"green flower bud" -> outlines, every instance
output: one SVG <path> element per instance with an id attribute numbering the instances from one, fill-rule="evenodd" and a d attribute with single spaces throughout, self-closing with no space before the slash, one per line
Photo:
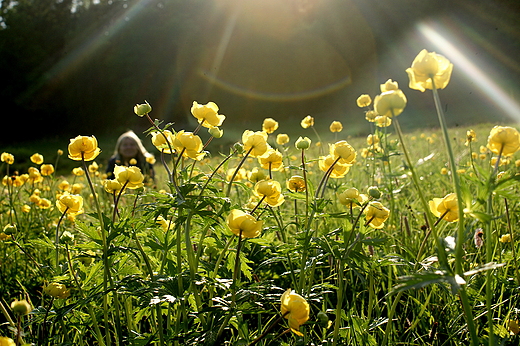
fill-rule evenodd
<path id="1" fill-rule="evenodd" d="M 208 131 L 211 136 L 218 139 L 219 137 L 220 139 L 223 135 L 223 130 L 218 127 L 211 127 L 213 128 L 209 128 Z"/>
<path id="2" fill-rule="evenodd" d="M 66 231 L 61 235 L 60 240 L 62 243 L 70 243 L 74 241 L 74 235 L 68 231 Z"/>
<path id="3" fill-rule="evenodd" d="M 148 103 L 146 100 L 144 104 L 136 104 L 134 107 L 134 113 L 140 117 L 142 117 L 147 114 L 151 112 L 152 108 L 151 107 Z"/>
<path id="4" fill-rule="evenodd" d="M 12 224 L 8 224 L 4 227 L 3 232 L 7 235 L 11 235 L 15 233 L 16 233 L 16 225 Z"/>
<path id="5" fill-rule="evenodd" d="M 379 199 L 380 198 L 382 194 L 378 187 L 374 186 L 370 186 L 367 191 L 369 196 L 375 199 Z"/>
<path id="6" fill-rule="evenodd" d="M 329 324 L 329 320 L 330 321 L 328 316 L 325 312 L 321 311 L 317 314 L 317 321 L 321 327 L 328 328 Z"/>
<path id="7" fill-rule="evenodd" d="M 14 314 L 17 315 L 21 316 L 29 314 L 30 311 L 31 313 L 32 308 L 30 304 L 25 300 L 16 300 L 11 303 L 11 308 Z"/>
<path id="8" fill-rule="evenodd" d="M 241 143 L 237 142 L 238 143 L 235 143 L 233 147 L 234 149 L 235 150 L 236 150 L 238 154 L 242 154 L 244 151 L 243 145 Z"/>
<path id="9" fill-rule="evenodd" d="M 301 150 L 305 150 L 309 148 L 311 144 L 311 140 L 307 137 L 301 138 L 303 137 L 299 137 L 296 142 L 295 145 L 297 149 Z"/>

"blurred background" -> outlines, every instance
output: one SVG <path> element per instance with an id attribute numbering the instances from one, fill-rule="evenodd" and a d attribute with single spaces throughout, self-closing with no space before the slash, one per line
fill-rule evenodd
<path id="1" fill-rule="evenodd" d="M 132 129 L 138 133 L 150 127 L 145 120 L 134 115 L 133 106 L 146 100 L 153 106 L 152 117 L 175 123 L 174 129 L 194 130 L 195 122 L 189 113 L 192 102 L 206 103 L 213 100 L 227 117 L 223 126 L 227 140 L 234 143 L 244 129 L 260 130 L 264 118 L 271 117 L 281 122 L 279 131 L 295 135 L 309 135 L 299 125 L 301 119 L 310 114 L 316 119 L 316 129 L 326 131 L 333 119 L 344 123 L 344 135 L 362 135 L 368 132 L 369 126 L 355 100 L 360 94 L 367 93 L 373 97 L 380 92 L 379 85 L 389 79 L 397 80 L 408 98 L 408 106 L 400 118 L 401 125 L 408 129 L 438 126 L 431 93 L 409 90 L 405 71 L 422 48 L 447 56 L 455 66 L 451 82 L 441 95 L 449 125 L 458 126 L 481 122 L 518 123 L 520 119 L 520 19 L 520 1 L 513 0 L 241 0 L 1 0 L 0 37 L 0 92 L 2 119 L 0 142 L 3 147 L 26 141 L 59 141 L 65 150 L 69 139 L 79 135 L 113 136 L 114 140 L 125 130 Z"/>

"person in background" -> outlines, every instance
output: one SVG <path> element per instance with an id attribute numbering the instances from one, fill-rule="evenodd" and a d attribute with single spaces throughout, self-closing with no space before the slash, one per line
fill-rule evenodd
<path id="1" fill-rule="evenodd" d="M 116 143 L 114 154 L 112 156 L 109 160 L 106 171 L 108 179 L 114 179 L 113 173 L 116 165 L 131 166 L 135 166 L 139 167 L 144 175 L 154 179 L 153 163 L 155 160 L 154 156 L 148 152 L 137 135 L 131 130 L 130 130 L 120 135 Z"/>

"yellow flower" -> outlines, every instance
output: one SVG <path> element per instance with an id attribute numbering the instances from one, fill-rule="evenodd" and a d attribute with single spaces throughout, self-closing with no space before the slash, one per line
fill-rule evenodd
<path id="1" fill-rule="evenodd" d="M 366 112 L 365 113 L 365 117 L 367 121 L 371 122 L 375 122 L 378 115 L 375 111 L 371 110 L 370 110 Z"/>
<path id="2" fill-rule="evenodd" d="M 156 219 L 156 224 L 160 225 L 160 226 L 163 230 L 165 232 L 169 230 L 172 230 L 175 226 L 174 222 L 171 220 L 166 220 L 162 215 L 158 215 L 160 216 Z"/>
<path id="3" fill-rule="evenodd" d="M 365 218 L 369 226 L 376 229 L 380 229 L 384 227 L 384 222 L 389 218 L 390 210 L 385 207 L 379 202 L 374 201 L 370 202 L 365 212 L 366 213 Z"/>
<path id="4" fill-rule="evenodd" d="M 69 158 L 73 160 L 80 161 L 82 160 L 87 161 L 91 161 L 95 159 L 99 155 L 101 151 L 98 147 L 97 139 L 93 136 L 78 136 L 75 138 L 71 139 L 68 148 L 69 154 Z"/>
<path id="5" fill-rule="evenodd" d="M 296 175 L 293 175 L 287 182 L 287 187 L 290 191 L 295 192 L 303 192 L 306 190 L 306 186 L 304 178 L 300 176 Z"/>
<path id="6" fill-rule="evenodd" d="M 247 177 L 250 182 L 255 183 L 259 181 L 264 180 L 266 177 L 265 173 L 257 168 L 258 167 L 256 167 L 247 174 Z"/>
<path id="7" fill-rule="evenodd" d="M 144 177 L 139 167 L 133 166 L 128 167 L 124 166 L 120 166 L 116 165 L 114 169 L 114 176 L 117 181 L 123 186 L 130 189 L 137 189 L 143 187 L 143 183 Z"/>
<path id="8" fill-rule="evenodd" d="M 92 162 L 88 167 L 89 172 L 94 173 L 98 171 L 99 170 L 99 166 L 96 162 Z"/>
<path id="9" fill-rule="evenodd" d="M 368 134 L 366 141 L 367 141 L 367 145 L 371 146 L 379 143 L 380 141 L 379 137 L 378 136 L 374 134 L 370 134 L 369 136 Z"/>
<path id="10" fill-rule="evenodd" d="M 381 116 L 386 116 L 390 118 L 394 116 L 397 116 L 402 113 L 407 103 L 406 97 L 400 88 L 396 90 L 390 90 L 382 93 L 376 96 L 374 100 L 374 110 Z"/>
<path id="11" fill-rule="evenodd" d="M 51 164 L 43 164 L 40 166 L 41 174 L 41 175 L 46 176 L 52 175 L 54 172 L 55 171 L 53 165 Z"/>
<path id="12" fill-rule="evenodd" d="M 306 129 L 313 126 L 314 124 L 314 118 L 309 115 L 308 114 L 301 122 L 301 127 L 305 129 Z"/>
<path id="13" fill-rule="evenodd" d="M 254 187 L 254 192 L 259 198 L 265 197 L 264 200 L 266 203 L 273 207 L 276 207 L 284 203 L 284 198 L 280 191 L 282 191 L 280 183 L 276 181 L 272 180 L 263 180 L 256 183 Z"/>
<path id="14" fill-rule="evenodd" d="M 380 84 L 380 89 L 382 93 L 387 92 L 385 91 L 397 90 L 399 89 L 398 84 L 398 82 L 394 81 L 393 81 L 390 79 L 388 79 L 384 84 Z"/>
<path id="15" fill-rule="evenodd" d="M 267 133 L 270 134 L 274 132 L 278 129 L 279 125 L 279 123 L 275 120 L 272 118 L 265 118 L 262 125 L 262 130 Z"/>
<path id="16" fill-rule="evenodd" d="M 38 153 L 34 153 L 30 158 L 31 162 L 32 162 L 39 165 L 43 163 L 44 161 L 44 156 Z"/>
<path id="17" fill-rule="evenodd" d="M 308 302 L 301 296 L 294 291 L 288 289 L 282 294 L 281 299 L 281 313 L 284 318 L 288 319 L 289 326 L 294 333 L 301 336 L 303 335 L 299 330 L 300 326 L 306 322 L 309 318 L 310 312 L 310 308 Z"/>
<path id="18" fill-rule="evenodd" d="M 520 149 L 520 134 L 515 128 L 509 127 L 495 126 L 491 131 L 488 140 L 487 148 L 489 148 L 493 153 L 498 155 L 500 152 L 502 156 L 510 156 Z"/>
<path id="19" fill-rule="evenodd" d="M 440 173 L 443 175 L 447 175 L 448 173 L 448 169 L 446 167 L 442 167 Z"/>
<path id="20" fill-rule="evenodd" d="M 351 165 L 347 165 L 341 164 L 340 165 L 339 160 L 334 166 L 330 176 L 332 178 L 342 178 L 349 172 L 350 168 Z M 329 155 L 327 156 L 321 156 L 319 159 L 319 167 L 323 172 L 327 172 L 330 167 L 336 160 L 333 155 Z"/>
<path id="21" fill-rule="evenodd" d="M 350 208 L 351 207 L 360 207 L 361 204 L 365 203 L 368 199 L 367 195 L 361 194 L 360 194 L 358 190 L 355 188 L 349 188 L 342 192 L 343 193 L 338 194 L 338 199 L 341 204 L 346 206 Z"/>
<path id="22" fill-rule="evenodd" d="M 343 126 L 341 122 L 337 121 L 333 121 L 330 126 L 329 129 L 329 130 L 334 133 L 343 131 Z"/>
<path id="23" fill-rule="evenodd" d="M 11 339 L 7 337 L 0 337 L 0 346 L 16 346 L 16 343 Z"/>
<path id="24" fill-rule="evenodd" d="M 262 131 L 254 132 L 250 130 L 245 130 L 242 136 L 243 148 L 245 152 L 250 152 L 249 156 L 253 157 L 257 157 L 261 156 L 268 150 L 269 146 L 267 143 L 268 134 Z"/>
<path id="25" fill-rule="evenodd" d="M 57 207 L 60 212 L 69 214 L 76 215 L 83 213 L 83 198 L 79 195 L 72 195 L 67 193 L 62 195 L 57 199 L 56 204 Z"/>
<path id="26" fill-rule="evenodd" d="M 262 156 L 258 157 L 258 160 L 262 168 L 266 169 L 270 169 L 274 171 L 278 171 L 282 169 L 283 167 L 283 157 L 281 153 L 277 150 L 273 149 L 268 149 Z"/>
<path id="27" fill-rule="evenodd" d="M 469 146 L 470 143 L 476 140 L 476 134 L 474 130 L 470 129 L 471 130 L 468 130 L 466 134 L 466 138 L 465 145 L 468 146 Z"/>
<path id="28" fill-rule="evenodd" d="M 406 69 L 410 81 L 409 86 L 412 89 L 419 90 L 423 92 L 427 89 L 433 89 L 433 82 L 438 90 L 446 87 L 449 83 L 453 67 L 449 60 L 443 56 L 423 49 L 416 57 L 413 61 L 411 68 Z"/>
<path id="29" fill-rule="evenodd" d="M 203 148 L 203 144 L 201 138 L 197 135 L 195 135 L 191 132 L 186 132 L 183 130 L 177 133 L 173 142 L 174 147 L 177 152 L 182 152 L 182 156 L 193 159 L 199 161 L 203 159 L 206 153 L 202 152 Z"/>
<path id="30" fill-rule="evenodd" d="M 69 297 L 70 295 L 70 289 L 68 289 L 65 285 L 58 283 L 53 282 L 55 283 L 51 283 L 44 288 L 43 292 L 55 298 L 61 299 L 65 299 Z"/>
<path id="31" fill-rule="evenodd" d="M 199 104 L 194 100 L 191 110 L 192 115 L 197 119 L 200 124 L 201 122 L 203 126 L 208 128 L 221 126 L 226 117 L 224 115 L 218 114 L 219 107 L 213 102 L 209 102 L 205 105 Z"/>
<path id="32" fill-rule="evenodd" d="M 19 316 L 26 315 L 30 313 L 32 309 L 32 306 L 24 299 L 19 301 L 18 300 L 14 300 L 11 304 L 11 308 L 14 314 Z"/>
<path id="33" fill-rule="evenodd" d="M 442 198 L 435 198 L 429 202 L 429 206 L 432 213 L 437 217 L 441 217 L 446 221 L 453 222 L 459 219 L 458 212 L 458 202 L 457 197 L 455 193 L 451 193 Z"/>
<path id="34" fill-rule="evenodd" d="M 329 150 L 329 154 L 334 157 L 334 159 L 340 158 L 338 162 L 340 164 L 352 164 L 356 157 L 356 151 L 348 142 L 343 140 L 335 143 L 335 144 L 330 145 Z"/>
<path id="35" fill-rule="evenodd" d="M 3 152 L 0 157 L 1 162 L 5 162 L 10 165 L 12 165 L 14 162 L 14 155 L 11 154 L 6 152 Z"/>
<path id="36" fill-rule="evenodd" d="M 239 181 L 243 180 L 247 178 L 247 172 L 244 168 L 240 168 L 234 178 L 233 181 Z M 232 169 L 228 169 L 226 176 L 226 180 L 229 181 L 230 181 L 232 177 L 235 172 L 236 168 L 230 168 Z"/>
<path id="37" fill-rule="evenodd" d="M 228 226 L 232 233 L 243 238 L 254 238 L 260 236 L 262 229 L 263 221 L 258 221 L 251 215 L 242 211 L 243 210 L 233 209 L 227 217 L 226 222 Z"/>
<path id="38" fill-rule="evenodd" d="M 32 208 L 28 205 L 27 204 L 23 205 L 21 209 L 23 211 L 21 212 L 28 213 L 29 213 L 31 209 Z"/>
<path id="39" fill-rule="evenodd" d="M 375 120 L 374 121 L 377 127 L 387 127 L 391 125 L 392 121 L 393 120 L 389 117 L 385 116 L 376 116 Z"/>
<path id="40" fill-rule="evenodd" d="M 32 183 L 38 183 L 42 181 L 43 181 L 43 176 L 42 178 L 41 174 L 37 168 L 33 167 L 29 167 L 28 170 L 29 178 L 28 180 Z"/>
<path id="41" fill-rule="evenodd" d="M 508 332 L 509 330 L 511 334 L 516 335 L 520 333 L 520 329 L 519 322 L 516 320 L 509 320 L 508 325 Z"/>
<path id="42" fill-rule="evenodd" d="M 502 243 L 506 243 L 511 242 L 512 238 L 511 239 L 511 234 L 506 234 L 502 235 L 499 239 L 500 242 Z"/>
<path id="43" fill-rule="evenodd" d="M 80 194 L 84 186 L 85 185 L 78 183 L 76 183 L 72 185 L 70 192 L 73 194 Z"/>
<path id="44" fill-rule="evenodd" d="M 148 156 L 147 154 L 145 159 L 146 161 L 146 162 L 152 165 L 156 163 L 156 159 L 154 155 L 149 153 L 148 152 Z"/>
<path id="45" fill-rule="evenodd" d="M 358 106 L 358 107 L 362 108 L 367 107 L 371 105 L 372 101 L 371 97 L 367 94 L 362 94 L 357 98 L 356 102 Z"/>
<path id="46" fill-rule="evenodd" d="M 68 181 L 64 180 L 58 184 L 58 187 L 60 190 L 67 191 L 70 189 L 70 183 Z"/>
<path id="47" fill-rule="evenodd" d="M 171 131 L 165 130 L 161 132 L 153 132 L 152 135 L 152 143 L 159 151 L 164 153 L 167 154 L 171 154 L 175 152 L 175 150 L 173 147 L 173 143 L 174 137 Z M 169 143 L 170 145 L 167 144 Z"/>
<path id="48" fill-rule="evenodd" d="M 82 167 L 75 167 L 77 168 L 73 168 L 72 173 L 76 176 L 82 176 L 86 173 L 85 172 Z"/>
<path id="49" fill-rule="evenodd" d="M 276 138 L 276 142 L 278 145 L 282 145 L 287 144 L 290 140 L 289 136 L 286 134 L 278 134 Z"/>
<path id="50" fill-rule="evenodd" d="M 117 194 L 122 189 L 123 185 L 117 180 L 116 179 L 110 180 L 106 179 L 108 180 L 103 180 L 103 182 L 102 183 L 105 190 L 107 192 L 111 194 Z"/>

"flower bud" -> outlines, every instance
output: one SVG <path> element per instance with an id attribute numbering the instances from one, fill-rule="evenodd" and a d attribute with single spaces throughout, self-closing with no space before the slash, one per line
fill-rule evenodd
<path id="1" fill-rule="evenodd" d="M 16 225 L 12 224 L 8 224 L 4 227 L 3 232 L 7 235 L 11 235 L 15 233 L 16 231 Z"/>
<path id="2" fill-rule="evenodd" d="M 307 137 L 304 138 L 300 137 L 299 137 L 296 142 L 295 144 L 296 148 L 301 150 L 305 150 L 309 148 L 311 144 L 311 140 Z"/>
<path id="3" fill-rule="evenodd" d="M 223 130 L 218 127 L 213 127 L 208 129 L 208 132 L 212 137 L 217 138 L 217 139 L 222 137 L 223 135 Z"/>
<path id="4" fill-rule="evenodd" d="M 373 199 L 378 199 L 380 198 L 382 194 L 378 187 L 376 186 L 370 186 L 367 191 L 370 197 L 375 198 Z"/>
<path id="5" fill-rule="evenodd" d="M 136 104 L 134 107 L 134 113 L 140 117 L 142 117 L 147 114 L 151 112 L 152 108 L 151 107 L 148 103 L 146 100 L 144 104 Z"/>
<path id="6" fill-rule="evenodd" d="M 65 243 L 70 243 L 74 241 L 74 235 L 68 231 L 64 231 L 60 238 L 60 242 Z"/>
<path id="7" fill-rule="evenodd" d="M 244 151 L 243 145 L 241 143 L 237 142 L 238 143 L 235 143 L 233 147 L 234 149 L 235 150 L 236 150 L 238 154 L 242 154 Z"/>
<path id="8" fill-rule="evenodd" d="M 25 300 L 16 300 L 11 303 L 11 308 L 14 314 L 20 316 L 26 315 L 30 313 L 32 309 L 31 305 Z"/>

